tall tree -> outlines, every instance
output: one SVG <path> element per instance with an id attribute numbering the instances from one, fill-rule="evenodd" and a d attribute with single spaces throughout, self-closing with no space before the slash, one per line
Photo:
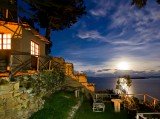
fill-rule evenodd
<path id="1" fill-rule="evenodd" d="M 116 88 L 118 94 L 128 94 L 129 93 L 128 90 L 129 92 L 129 87 L 131 87 L 132 81 L 129 75 L 125 75 L 120 77 L 119 77 L 117 81 Z"/>
<path id="2" fill-rule="evenodd" d="M 132 0 L 132 1 L 131 5 L 135 5 L 139 8 L 141 8 L 145 6 L 146 6 L 148 0 Z M 159 4 L 160 4 L 160 0 L 154 0 Z"/>
<path id="3" fill-rule="evenodd" d="M 65 28 L 70 28 L 73 24 L 77 22 L 80 17 L 86 13 L 85 8 L 84 1 L 82 0 L 24 0 L 30 7 L 30 11 L 35 14 L 30 16 L 30 18 L 35 21 L 33 22 L 39 23 L 40 27 L 46 29 L 45 37 L 51 41 L 50 39 L 51 31 L 60 30 L 67 29 Z M 51 44 L 48 46 L 46 46 L 47 50 L 47 54 L 51 53 L 50 52 L 50 50 Z"/>

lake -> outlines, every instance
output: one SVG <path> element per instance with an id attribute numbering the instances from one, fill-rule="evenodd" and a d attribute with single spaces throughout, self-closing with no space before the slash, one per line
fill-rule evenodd
<path id="1" fill-rule="evenodd" d="M 132 79 L 132 87 L 131 85 L 129 93 L 135 94 L 136 93 L 140 93 L 145 94 L 145 93 L 157 98 L 160 99 L 160 78 L 150 78 L 146 79 Z M 88 82 L 93 83 L 95 83 L 96 87 L 96 90 L 114 89 L 115 89 L 115 87 L 117 79 L 115 78 L 110 78 L 106 77 L 108 78 L 100 77 L 88 77 Z"/>

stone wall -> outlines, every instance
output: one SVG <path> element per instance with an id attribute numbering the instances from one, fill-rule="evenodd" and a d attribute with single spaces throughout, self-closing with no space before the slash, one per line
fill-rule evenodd
<path id="1" fill-rule="evenodd" d="M 74 68 L 72 63 L 67 63 L 66 61 L 65 66 L 65 73 L 67 76 L 71 76 L 74 80 L 75 79 L 74 72 Z"/>
<path id="2" fill-rule="evenodd" d="M 65 66 L 65 73 L 66 75 L 71 77 L 72 79 L 77 81 L 81 83 L 84 87 L 90 91 L 94 92 L 95 90 L 95 85 L 92 83 L 88 83 L 86 74 L 82 73 L 74 73 L 74 67 L 72 63 L 66 63 Z"/>
<path id="3" fill-rule="evenodd" d="M 30 74 L 22 75 L 14 77 L 14 80 L 17 82 L 9 82 L 9 79 L 7 78 L 0 79 L 0 119 L 27 119 L 35 112 L 43 108 L 43 105 L 45 101 L 42 98 L 42 97 L 49 96 L 56 91 L 61 90 L 61 86 L 63 85 L 63 80 L 58 76 L 60 75 L 55 75 L 55 72 L 53 71 L 46 71 L 48 70 L 45 71 L 38 74 Z"/>
<path id="4" fill-rule="evenodd" d="M 42 108 L 43 108 L 44 100 L 43 101 L 41 97 L 34 96 L 34 95 L 30 93 L 26 90 L 19 89 L 19 82 L 8 82 L 7 84 L 1 85 L 0 86 L 0 118 L 3 119 L 26 119 L 30 117 L 32 113 L 36 112 L 37 111 Z"/>

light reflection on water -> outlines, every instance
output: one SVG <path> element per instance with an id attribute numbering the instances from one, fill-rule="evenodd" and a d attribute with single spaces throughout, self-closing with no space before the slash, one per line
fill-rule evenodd
<path id="1" fill-rule="evenodd" d="M 156 78 L 150 78 L 148 79 L 132 79 L 132 85 L 129 90 L 129 93 L 132 94 L 139 93 L 144 94 L 148 94 L 157 98 L 160 99 L 160 79 Z M 89 77 L 88 80 L 89 82 L 97 84 L 96 85 L 96 90 L 114 89 L 115 89 L 116 84 L 117 80 L 116 78 L 109 78 L 95 77 L 93 78 Z"/>

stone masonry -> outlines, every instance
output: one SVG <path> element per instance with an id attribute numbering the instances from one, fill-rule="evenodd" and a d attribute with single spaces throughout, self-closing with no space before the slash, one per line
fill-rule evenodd
<path id="1" fill-rule="evenodd" d="M 30 117 L 32 113 L 36 112 L 37 111 L 42 108 L 43 108 L 44 100 L 41 99 L 41 97 L 34 96 L 34 95 L 27 92 L 27 90 L 23 90 L 19 89 L 19 82 L 9 82 L 6 84 L 0 85 L 0 119 L 26 119 Z"/>
<path id="2" fill-rule="evenodd" d="M 72 63 L 67 63 L 66 61 L 65 66 L 65 73 L 66 75 L 71 77 L 72 79 L 77 81 L 82 84 L 85 88 L 92 92 L 96 91 L 95 90 L 95 85 L 92 83 L 88 83 L 86 74 L 82 73 L 74 73 L 74 67 Z"/>

